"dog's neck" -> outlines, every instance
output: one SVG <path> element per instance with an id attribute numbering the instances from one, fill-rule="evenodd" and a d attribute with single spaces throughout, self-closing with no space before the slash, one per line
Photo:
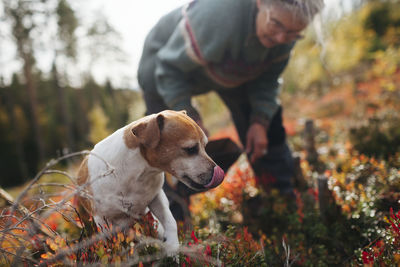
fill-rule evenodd
<path id="1" fill-rule="evenodd" d="M 128 148 L 124 142 L 121 142 L 124 129 L 122 128 L 96 145 L 92 151 L 93 155 L 89 157 L 88 164 L 91 182 L 91 186 L 95 203 L 96 220 L 100 222 L 103 216 L 111 217 L 121 217 L 121 214 L 125 214 L 130 217 L 135 217 L 143 215 L 147 206 L 155 197 L 161 189 L 164 181 L 164 176 L 160 169 L 150 166 L 146 160 L 142 155 L 139 147 L 133 148 Z M 94 155 L 102 155 L 100 159 Z M 110 173 L 110 167 L 114 169 Z"/>
<path id="2" fill-rule="evenodd" d="M 118 130 L 114 133 L 108 137 L 97 144 L 92 152 L 96 154 L 102 155 L 102 159 L 115 168 L 115 172 L 116 177 L 124 177 L 136 180 L 139 179 L 146 179 L 157 176 L 163 171 L 150 165 L 141 153 L 139 146 L 134 148 L 132 146 L 131 148 L 127 147 L 125 143 L 119 141 L 122 139 L 125 129 L 125 127 Z"/>

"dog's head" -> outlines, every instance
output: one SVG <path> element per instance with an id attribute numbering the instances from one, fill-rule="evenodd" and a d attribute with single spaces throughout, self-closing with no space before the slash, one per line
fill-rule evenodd
<path id="1" fill-rule="evenodd" d="M 201 128 L 183 111 L 176 112 L 176 111 L 167 110 L 156 114 L 147 116 L 129 126 L 125 132 L 125 141 L 129 147 L 135 147 L 139 146 L 143 156 L 151 166 L 155 167 L 172 174 L 178 179 L 194 190 L 201 191 L 218 186 L 224 180 L 224 172 L 208 155 L 205 150 L 205 146 L 208 140 Z"/>

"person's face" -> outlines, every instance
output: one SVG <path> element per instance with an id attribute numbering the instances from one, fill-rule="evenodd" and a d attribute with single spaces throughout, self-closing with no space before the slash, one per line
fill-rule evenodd
<path id="1" fill-rule="evenodd" d="M 307 25 L 307 21 L 299 16 L 294 15 L 291 11 L 284 7 L 274 4 L 269 5 L 261 4 L 261 0 L 257 0 L 258 12 L 256 18 L 256 34 L 262 45 L 268 48 L 271 48 L 277 45 L 288 43 L 302 38 L 301 31 L 305 29 Z"/>

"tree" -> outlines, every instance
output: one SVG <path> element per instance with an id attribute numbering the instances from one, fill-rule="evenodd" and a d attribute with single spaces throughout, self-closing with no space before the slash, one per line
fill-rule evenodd
<path id="1" fill-rule="evenodd" d="M 10 0 L 4 0 L 3 2 L 6 19 L 10 21 L 12 29 L 12 33 L 16 44 L 18 56 L 23 61 L 23 74 L 25 81 L 25 86 L 27 93 L 29 102 L 31 119 L 30 119 L 37 150 L 38 160 L 39 162 L 43 162 L 44 158 L 44 144 L 39 123 L 38 113 L 39 111 L 39 106 L 37 98 L 37 90 L 34 78 L 33 71 L 35 63 L 33 43 L 32 33 L 37 26 L 34 19 L 35 12 L 34 11 L 33 5 L 41 3 L 37 1 L 26 1 L 18 0 L 14 1 Z"/>
<path id="2" fill-rule="evenodd" d="M 87 72 L 85 76 L 86 80 L 89 76 L 93 76 L 96 71 L 96 67 L 100 65 L 109 65 L 108 71 L 111 72 L 112 70 L 111 66 L 115 64 L 116 62 L 121 63 L 125 62 L 127 58 L 125 52 L 121 48 L 121 36 L 107 20 L 104 14 L 100 12 L 95 15 L 95 20 L 87 26 L 85 35 L 82 39 L 82 46 L 80 50 L 84 52 L 80 56 L 88 62 Z"/>
<path id="3" fill-rule="evenodd" d="M 65 87 L 61 85 L 59 70 L 58 66 L 63 58 L 66 62 L 69 59 L 75 61 L 76 57 L 76 41 L 75 31 L 78 25 L 78 21 L 73 10 L 66 0 L 60 0 L 56 9 L 57 19 L 57 26 L 56 47 L 54 47 L 54 56 L 52 70 L 52 76 L 57 95 L 58 108 L 57 113 L 63 129 L 63 140 L 67 140 L 65 145 L 71 150 L 75 150 L 75 145 L 70 118 L 67 106 L 68 104 L 68 99 L 65 92 Z"/>
<path id="4" fill-rule="evenodd" d="M 4 94 L 4 100 L 5 106 L 9 120 L 12 135 L 11 136 L 13 144 L 12 145 L 15 149 L 17 165 L 19 170 L 16 170 L 19 174 L 24 180 L 28 178 L 28 168 L 25 159 L 23 139 L 23 132 L 20 121 L 17 114 L 18 106 L 15 102 L 15 98 L 12 90 L 15 89 L 15 86 L 19 86 L 18 79 L 17 81 L 16 76 L 14 76 L 13 82 L 11 86 L 7 88 L 5 87 L 4 82 L 2 76 L 0 79 L 0 90 L 2 90 Z"/>

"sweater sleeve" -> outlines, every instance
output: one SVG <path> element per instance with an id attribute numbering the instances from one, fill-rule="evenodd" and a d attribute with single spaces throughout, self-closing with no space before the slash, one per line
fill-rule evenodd
<path id="1" fill-rule="evenodd" d="M 255 80 L 248 83 L 248 93 L 250 104 L 252 108 L 251 120 L 259 122 L 267 126 L 269 121 L 271 120 L 278 108 L 280 103 L 279 102 L 280 85 L 278 80 L 280 76 L 284 70 L 289 60 L 289 54 L 286 54 L 279 59 L 273 64 L 269 70 L 264 73 Z"/>
<path id="2" fill-rule="evenodd" d="M 190 88 L 192 86 L 188 77 L 188 73 L 200 67 L 200 65 L 189 58 L 186 53 L 184 40 L 181 34 L 178 30 L 175 30 L 168 42 L 157 54 L 155 76 L 156 80 L 157 90 L 169 108 L 176 110 L 181 110 L 185 109 L 190 115 L 197 119 L 198 115 L 191 104 L 191 97 Z"/>
<path id="3" fill-rule="evenodd" d="M 182 19 L 172 34 L 168 41 L 157 53 L 155 77 L 156 78 L 157 90 L 169 107 L 176 110 L 185 109 L 190 113 L 195 111 L 191 104 L 191 90 L 193 85 L 190 80 L 190 73 L 211 63 L 221 60 L 229 44 L 234 26 L 227 25 L 226 20 L 232 15 L 226 7 L 235 8 L 233 4 L 238 1 L 227 0 L 217 1 L 213 0 L 193 1 L 188 8 L 184 8 Z"/>

